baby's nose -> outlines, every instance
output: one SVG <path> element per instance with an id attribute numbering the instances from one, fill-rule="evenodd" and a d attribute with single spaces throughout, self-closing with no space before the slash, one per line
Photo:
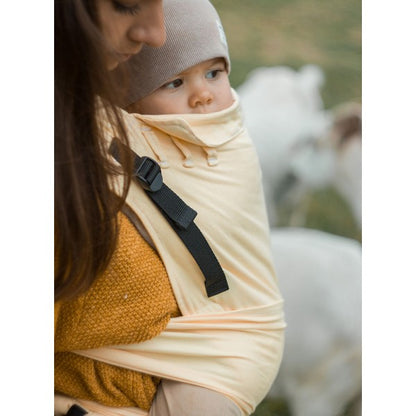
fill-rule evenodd
<path id="1" fill-rule="evenodd" d="M 212 103 L 213 99 L 213 94 L 206 88 L 200 88 L 199 90 L 195 91 L 195 93 L 191 95 L 190 100 L 190 106 L 193 108 L 199 105 L 208 105 Z"/>

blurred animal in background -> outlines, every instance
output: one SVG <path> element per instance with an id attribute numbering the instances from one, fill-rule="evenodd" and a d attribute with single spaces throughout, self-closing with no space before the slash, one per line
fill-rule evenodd
<path id="1" fill-rule="evenodd" d="M 258 68 L 251 72 L 244 83 L 237 90 L 240 97 L 246 125 L 256 147 L 263 173 L 263 182 L 271 229 L 273 257 L 280 286 L 285 302 L 285 311 L 287 323 L 285 350 L 281 368 L 269 394 L 269 398 L 285 398 L 288 402 L 293 416 L 338 416 L 351 403 L 357 403 L 355 416 L 360 414 L 361 372 L 361 244 L 355 240 L 312 229 L 301 228 L 305 223 L 308 197 L 312 192 L 332 186 L 348 204 L 358 226 L 361 227 L 361 105 L 354 103 L 347 103 L 330 110 L 325 110 L 320 92 L 325 80 L 322 69 L 313 65 L 306 65 L 297 71 L 284 66 Z M 291 212 L 287 228 L 279 227 L 278 208 L 283 206 Z"/>
<path id="2" fill-rule="evenodd" d="M 279 225 L 278 206 L 289 206 L 292 212 L 289 225 L 302 226 L 305 221 L 305 196 L 315 190 L 333 186 L 349 205 L 358 225 L 361 225 L 361 105 L 353 103 L 346 104 L 332 110 L 325 110 L 320 92 L 325 80 L 323 72 L 317 65 L 306 65 L 297 71 L 285 66 L 261 67 L 254 70 L 249 74 L 246 80 L 237 90 L 240 97 L 247 127 L 256 147 L 262 168 L 264 189 L 271 226 Z"/>
<path id="3" fill-rule="evenodd" d="M 285 349 L 281 368 L 269 394 L 269 398 L 285 398 L 288 402 L 293 416 L 336 416 L 341 414 L 347 405 L 356 402 L 356 415 L 361 414 L 360 400 L 361 392 L 361 246 L 357 241 L 316 230 L 292 227 L 271 229 L 272 251 L 279 283 L 285 302 L 285 314 L 287 323 Z"/>

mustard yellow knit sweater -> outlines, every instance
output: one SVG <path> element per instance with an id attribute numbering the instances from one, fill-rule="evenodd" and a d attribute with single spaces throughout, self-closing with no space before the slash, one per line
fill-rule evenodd
<path id="1" fill-rule="evenodd" d="M 159 334 L 166 326 L 171 318 L 180 314 L 166 271 L 158 254 L 146 243 L 125 215 L 119 214 L 120 232 L 118 245 L 106 273 L 98 278 L 87 292 L 74 300 L 55 303 L 55 391 L 65 394 L 74 398 L 92 400 L 108 406 L 135 406 L 146 410 L 150 408 L 159 380 L 155 377 L 110 365 L 80 356 L 70 351 L 81 349 L 86 349 L 109 345 L 136 343 L 150 339 Z"/>

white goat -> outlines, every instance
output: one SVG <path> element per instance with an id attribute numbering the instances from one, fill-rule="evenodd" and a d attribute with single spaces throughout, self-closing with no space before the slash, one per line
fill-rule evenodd
<path id="1" fill-rule="evenodd" d="M 277 206 L 287 203 L 295 210 L 307 193 L 331 185 L 348 201 L 359 225 L 361 222 L 361 111 L 358 105 L 352 105 L 333 111 L 324 111 L 320 90 L 324 82 L 324 74 L 318 66 L 306 65 L 298 71 L 283 66 L 258 68 L 251 72 L 245 82 L 238 88 L 247 127 L 257 149 L 263 172 L 263 182 L 270 223 L 273 227 L 278 225 Z"/>
<path id="2" fill-rule="evenodd" d="M 269 398 L 285 397 L 289 402 L 293 416 L 337 416 L 348 403 L 360 394 L 361 388 L 361 245 L 354 240 L 310 229 L 294 228 L 277 228 L 271 230 L 272 251 L 279 283 L 285 302 L 285 313 L 287 323 L 285 349 L 281 368 L 279 374 L 270 391 Z"/>

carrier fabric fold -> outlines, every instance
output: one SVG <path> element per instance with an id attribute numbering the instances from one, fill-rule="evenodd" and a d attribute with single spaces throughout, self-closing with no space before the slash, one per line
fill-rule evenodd
<path id="1" fill-rule="evenodd" d="M 78 351 L 82 355 L 120 366 L 175 380 L 181 380 L 221 392 L 236 402 L 243 415 L 249 415 L 267 393 L 277 373 L 282 356 L 284 339 L 283 301 L 279 291 L 272 261 L 266 212 L 262 190 L 260 166 L 253 144 L 242 124 L 241 108 L 235 94 L 235 102 L 229 109 L 207 115 L 145 116 L 124 114 L 132 149 L 141 156 L 157 157 L 142 133 L 150 127 L 157 138 L 157 144 L 169 164 L 162 171 L 164 182 L 198 213 L 195 222 L 203 233 L 225 272 L 230 289 L 211 298 L 206 297 L 203 275 L 184 245 L 138 184 L 132 182 L 126 201 L 130 209 L 144 226 L 165 266 L 182 316 L 171 319 L 166 329 L 154 338 L 143 343 Z M 174 142 L 179 140 L 192 155 L 193 168 L 183 166 L 184 152 Z M 213 164 L 207 163 L 207 147 L 215 151 L 219 163 Z M 108 127 L 108 143 L 115 134 Z"/>
<path id="2" fill-rule="evenodd" d="M 234 103 L 228 108 L 219 112 L 203 114 L 152 115 L 146 115 L 136 114 L 135 117 L 149 126 L 152 126 L 161 131 L 167 134 L 188 142 L 201 146 L 216 147 L 221 146 L 234 139 L 244 130 L 241 108 L 238 99 L 237 94 L 233 90 Z"/>
<path id="3" fill-rule="evenodd" d="M 281 360 L 283 336 L 283 328 L 282 303 L 245 310 L 175 318 L 171 320 L 167 327 L 159 336 L 143 343 L 79 351 L 79 353 L 88 357 L 130 369 L 149 373 L 161 377 L 172 379 L 210 388 L 225 394 L 238 404 L 244 414 L 251 414 L 257 404 L 265 395 L 274 379 Z"/>

